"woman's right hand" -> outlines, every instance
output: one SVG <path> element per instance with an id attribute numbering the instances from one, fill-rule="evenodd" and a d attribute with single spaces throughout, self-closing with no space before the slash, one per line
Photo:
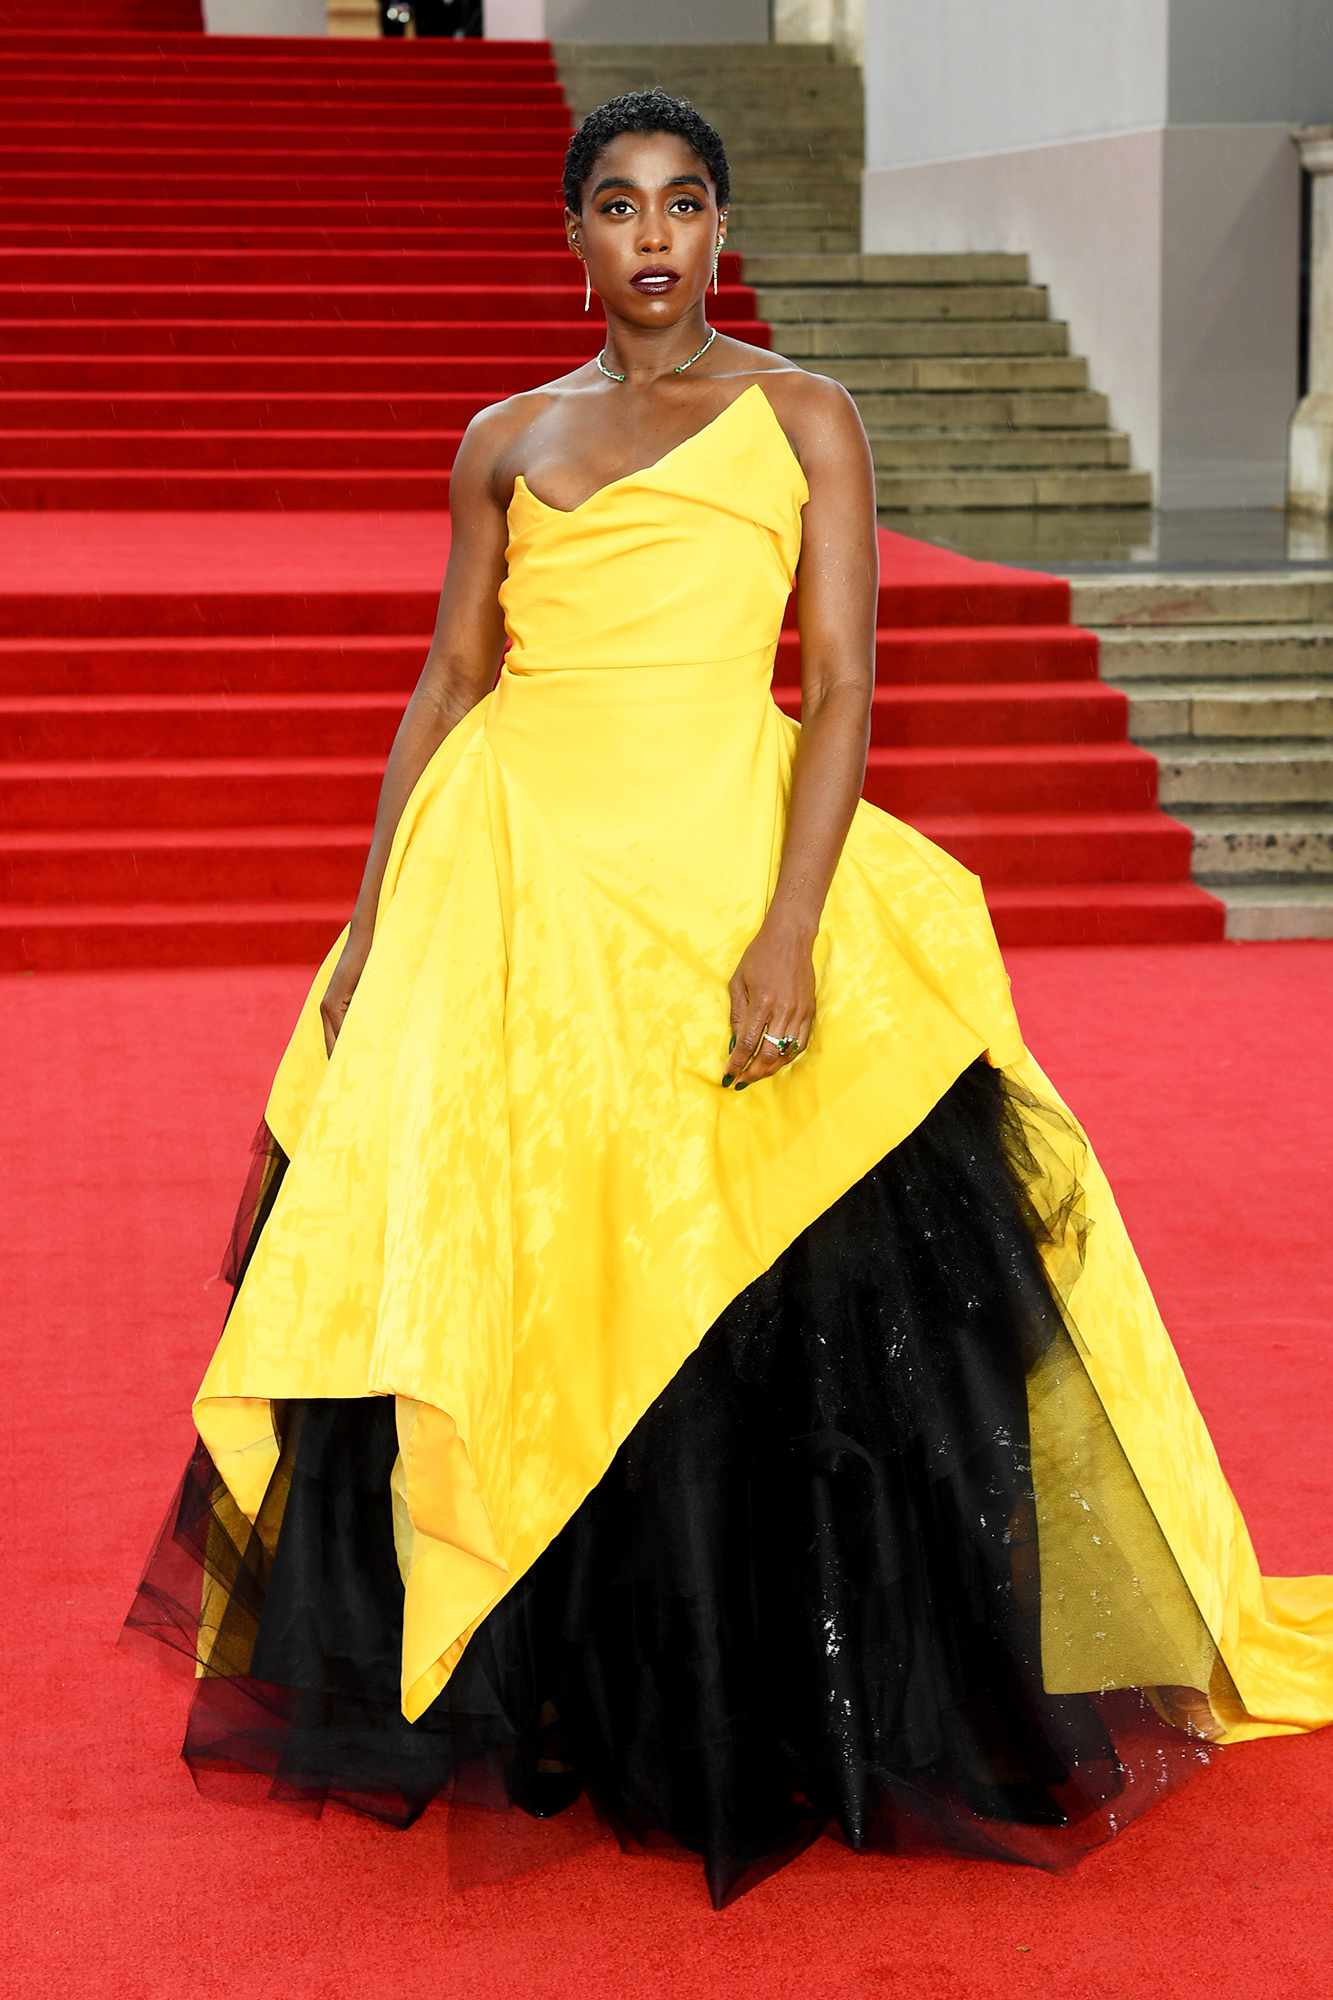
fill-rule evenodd
<path id="1" fill-rule="evenodd" d="M 327 1056 L 331 1054 L 348 1007 L 356 989 L 370 949 L 372 936 L 350 929 L 349 934 L 320 1003 L 320 1013 L 324 1031 Z"/>

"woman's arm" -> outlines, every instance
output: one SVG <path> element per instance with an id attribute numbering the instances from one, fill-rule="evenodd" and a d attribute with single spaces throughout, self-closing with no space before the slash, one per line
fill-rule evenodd
<path id="1" fill-rule="evenodd" d="M 764 1032 L 793 1038 L 804 1049 L 813 1025 L 815 997 L 812 951 L 824 903 L 864 781 L 875 667 L 875 631 L 879 581 L 874 460 L 856 405 L 846 390 L 829 378 L 807 375 L 790 403 L 789 433 L 797 440 L 810 494 L 803 512 L 802 548 L 795 580 L 801 651 L 801 727 L 779 874 L 765 919 L 729 984 L 734 1040 L 726 1071 L 740 1087 L 773 1073 L 795 1058 L 762 1039 Z"/>
<path id="2" fill-rule="evenodd" d="M 381 887 L 395 831 L 404 807 L 423 770 L 447 734 L 493 686 L 503 650 L 504 628 L 498 593 L 504 574 L 508 532 L 505 509 L 493 488 L 496 457 L 513 425 L 513 415 L 499 404 L 474 414 L 460 440 L 449 483 L 451 541 L 432 639 L 419 679 L 406 705 L 387 757 L 369 849 L 343 949 L 321 1002 L 327 1051 L 332 1047 L 370 949 Z"/>

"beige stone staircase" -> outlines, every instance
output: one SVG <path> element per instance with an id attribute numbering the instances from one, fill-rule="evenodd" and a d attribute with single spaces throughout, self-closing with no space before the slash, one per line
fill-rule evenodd
<path id="1" fill-rule="evenodd" d="M 1264 574 L 1117 576 L 1073 583 L 1073 620 L 1100 633 L 1102 675 L 1130 695 L 1130 734 L 1159 758 L 1162 804 L 1194 830 L 1194 877 L 1227 903 L 1227 934 L 1236 938 L 1333 937 L 1333 574 L 1329 571 Z"/>
<path id="2" fill-rule="evenodd" d="M 874 448 L 880 509 L 897 513 L 1141 508 L 1152 503 L 1150 476 L 1130 466 L 1130 440 L 1111 427 L 1106 398 L 1091 387 L 1087 361 L 1071 352 L 1069 327 L 1051 317 L 1046 287 L 1033 283 L 1026 256 L 1007 254 L 864 254 L 859 251 L 863 115 L 862 73 L 819 44 L 632 47 L 555 43 L 558 70 L 575 121 L 612 94 L 657 83 L 690 99 L 721 131 L 733 174 L 727 241 L 744 255 L 744 280 L 756 288 L 758 315 L 770 323 L 775 349 L 843 382 L 857 401 Z"/>

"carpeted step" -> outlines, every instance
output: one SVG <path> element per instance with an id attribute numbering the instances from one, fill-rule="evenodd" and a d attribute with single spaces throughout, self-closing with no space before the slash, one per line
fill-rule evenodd
<path id="1" fill-rule="evenodd" d="M 102 473 L 76 470 L 63 473 L 32 465 L 0 472 L 0 510 L 189 511 L 215 512 L 219 507 L 276 513 L 286 511 L 424 511 L 447 505 L 448 471 L 332 470 L 321 473 L 292 468 L 250 472 L 206 471 L 118 471 Z"/>
<path id="2" fill-rule="evenodd" d="M 346 901 L 324 904 L 302 899 L 286 902 L 159 904 L 86 904 L 61 907 L 0 903 L 0 971 L 47 971 L 255 964 L 318 965 L 349 918 Z"/>
<path id="3" fill-rule="evenodd" d="M 77 694 L 81 699 L 142 694 L 205 697 L 212 695 L 399 691 L 405 699 L 420 673 L 429 637 L 429 623 L 410 638 L 341 636 L 123 637 L 0 639 L 0 696 L 32 698 Z M 1095 641 L 1075 627 L 981 627 L 878 631 L 877 636 L 877 695 L 887 702 L 897 693 L 914 702 L 928 702 L 937 686 L 946 700 L 950 729 L 969 727 L 969 709 L 999 695 L 1004 701 L 1051 698 L 1053 705 L 1092 692 L 1100 715 L 1109 714 L 1105 688 L 1097 679 Z M 798 699 L 800 637 L 793 627 L 780 634 L 775 669 L 785 701 Z"/>
<path id="4" fill-rule="evenodd" d="M 378 383 L 410 376 L 416 363 L 449 362 L 448 376 L 491 399 L 526 388 L 588 360 L 588 340 L 573 319 L 529 320 L 519 317 L 489 323 L 426 321 L 409 324 L 365 319 L 349 326 L 336 320 L 268 321 L 169 320 L 137 322 L 128 318 L 70 321 L 13 319 L 0 325 L 0 368 L 18 367 L 27 357 L 130 357 L 142 367 L 188 364 L 198 369 L 206 386 L 227 387 L 228 356 L 277 369 L 289 361 L 372 362 L 379 366 Z M 730 315 L 716 320 L 721 330 L 764 347 L 768 341 L 764 324 Z M 210 376 L 202 373 L 205 361 L 214 365 Z M 432 374 L 427 385 L 444 378 Z"/>
<path id="5" fill-rule="evenodd" d="M 67 0 L 58 18 L 62 30 L 77 33 L 81 45 L 87 35 L 94 33 L 173 34 L 202 33 L 203 21 L 200 0 L 101 0 L 101 4 L 92 4 L 92 0 Z M 23 0 L 0 0 L 0 29 L 31 28 L 40 18 L 37 9 Z"/>
<path id="6" fill-rule="evenodd" d="M 342 585 L 333 574 L 320 587 L 302 590 L 258 586 L 211 590 L 190 582 L 158 592 L 133 588 L 127 581 L 109 589 L 98 574 L 82 587 L 0 591 L 0 640 L 29 646 L 33 633 L 58 646 L 69 640 L 124 641 L 132 645 L 165 640 L 258 639 L 267 644 L 286 638 L 410 637 L 424 648 L 436 613 L 437 598 L 429 590 Z M 959 666 L 969 649 L 990 652 L 991 627 L 968 625 L 966 611 L 1014 628 L 1004 635 L 1002 679 L 1020 679 L 1017 662 L 1053 663 L 1049 648 L 1065 653 L 1046 622 L 1058 616 L 1064 580 L 995 569 L 993 582 L 982 564 L 964 602 L 954 603 L 955 623 L 944 622 L 950 595 L 944 582 L 895 574 L 887 563 L 880 579 L 877 608 L 879 654 L 901 662 L 906 677 L 939 646 L 943 680 L 961 680 Z M 799 659 L 794 605 L 788 602 L 780 635 L 780 655 L 790 681 Z M 1069 627 L 1068 648 L 1086 660 L 1092 637 Z M 131 517 L 126 525 L 132 538 L 151 533 L 153 517 L 146 524 Z M 914 630 L 919 612 L 940 622 Z M 1039 672 L 1033 677 L 1075 678 L 1073 669 L 1050 676 Z M 113 543 L 106 560 L 114 565 L 117 552 Z M 281 541 L 272 552 L 281 567 Z"/>
<path id="7" fill-rule="evenodd" d="M 392 385 L 381 369 L 377 389 L 358 393 L 293 391 L 208 393 L 126 390 L 116 395 L 113 413 L 126 433 L 138 440 L 161 431 L 172 440 L 206 434 L 309 436 L 424 434 L 449 440 L 450 457 L 471 417 L 495 400 L 483 393 L 463 390 L 432 393 L 423 386 Z M 29 393 L 0 388 L 0 439 L 39 431 L 85 437 L 106 432 L 107 400 L 102 392 Z M 63 462 L 57 450 L 53 462 Z"/>
<path id="8" fill-rule="evenodd" d="M 243 150 L 229 148 L 228 179 L 239 189 L 245 180 L 278 177 L 289 187 L 311 177 L 328 187 L 368 177 L 397 185 L 401 191 L 419 177 L 433 176 L 433 185 L 474 175 L 476 154 L 469 140 L 442 132 L 434 141 L 417 137 L 400 149 L 363 142 L 351 147 L 339 147 L 332 132 L 326 143 L 272 140 Z M 217 175 L 217 152 L 201 140 L 190 147 L 151 143 L 151 139 L 126 132 L 123 146 L 111 147 L 72 131 L 66 144 L 33 146 L 0 139 L 0 174 L 25 175 L 35 172 L 89 172 L 102 160 L 125 175 Z M 538 134 L 526 141 L 508 137 L 503 146 L 482 148 L 511 181 L 523 185 L 530 198 L 558 187 L 564 147 Z"/>
<path id="9" fill-rule="evenodd" d="M 320 963 L 346 922 L 351 908 L 345 898 L 324 904 L 296 899 L 289 902 L 79 904 L 60 906 L 0 903 L 0 971 L 291 963 L 307 970 Z M 999 889 L 991 893 L 991 910 L 1000 945 L 1045 944 L 1184 943 L 1222 938 L 1224 906 L 1191 884 L 1108 886 L 1074 883 L 1037 889 Z"/>
<path id="10" fill-rule="evenodd" d="M 419 75 L 425 64 L 516 67 L 534 63 L 549 68 L 553 61 L 551 45 L 544 40 L 505 39 L 503 57 L 498 57 L 495 44 L 479 39 L 392 39 L 344 45 L 322 36 L 217 35 L 202 40 L 197 33 L 160 31 L 147 46 L 133 34 L 62 25 L 18 31 L 12 27 L 0 28 L 0 59 L 8 57 L 22 64 L 42 56 L 71 70 L 82 67 L 92 75 L 108 57 L 125 65 L 142 63 L 155 73 L 174 62 L 206 65 L 213 74 L 282 73 L 313 67 L 322 77 L 369 70 L 380 64 L 388 74 L 398 65 L 414 67 Z M 18 0 L 6 0 L 11 17 L 19 10 Z M 32 22 L 31 7 L 21 7 L 25 20 Z"/>
<path id="11" fill-rule="evenodd" d="M 520 253 L 480 246 L 471 249 L 423 252 L 368 246 L 349 251 L 312 245 L 296 250 L 242 249 L 75 249 L 32 250 L 0 248 L 0 288 L 11 284 L 40 294 L 50 286 L 69 288 L 73 317 L 85 286 L 153 295 L 181 286 L 214 290 L 235 287 L 247 297 L 254 291 L 288 293 L 297 287 L 315 288 L 331 303 L 370 289 L 395 293 L 426 288 L 428 298 L 443 290 L 460 317 L 478 320 L 500 316 L 506 303 L 532 292 L 541 308 L 555 300 L 569 307 L 573 268 L 568 250 L 551 241 L 547 248 Z M 741 260 L 735 252 L 724 252 L 718 261 L 718 306 L 753 308 L 753 289 L 740 283 Z M 486 297 L 495 298 L 495 310 L 485 313 Z"/>
<path id="12" fill-rule="evenodd" d="M 427 651 L 428 630 L 406 638 L 373 636 L 188 638 L 178 637 L 0 639 L 0 697 L 39 701 L 46 696 L 74 696 L 90 707 L 106 697 L 165 696 L 201 701 L 217 696 L 396 692 L 403 701 L 419 675 Z"/>
<path id="13" fill-rule="evenodd" d="M 26 140 L 29 153 L 93 149 L 113 159 L 124 153 L 194 153 L 204 146 L 225 150 L 231 159 L 242 163 L 252 151 L 386 153 L 396 157 L 397 143 L 413 151 L 458 151 L 466 145 L 482 156 L 518 155 L 565 143 L 569 118 L 557 85 L 530 89 L 523 104 L 500 113 L 485 98 L 463 93 L 392 104 L 334 102 L 261 105 L 176 104 L 161 95 L 144 103 L 76 104 L 57 109 L 48 105 L 7 103 L 0 89 L 0 110 L 8 154 Z"/>
<path id="14" fill-rule="evenodd" d="M 371 835 L 371 822 L 337 825 L 295 825 L 264 823 L 226 827 L 125 827 L 14 831 L 0 850 L 0 900 L 14 904 L 95 907 L 150 902 L 181 907 L 218 901 L 263 904 L 306 900 L 351 908 L 360 879 Z"/>
<path id="15" fill-rule="evenodd" d="M 8 321 L 80 321 L 85 314 L 103 320 L 166 321 L 188 319 L 229 323 L 234 319 L 253 322 L 336 322 L 340 330 L 360 323 L 439 322 L 472 331 L 471 345 L 485 347 L 488 328 L 513 323 L 516 308 L 530 326 L 577 323 L 578 306 L 572 280 L 544 285 L 475 286 L 468 282 L 433 284 L 358 283 L 331 290 L 321 285 L 153 285 L 135 286 L 27 285 L 0 292 L 0 345 L 8 346 Z M 753 292 L 746 286 L 732 286 L 718 292 L 718 324 L 753 314 Z"/>
<path id="16" fill-rule="evenodd" d="M 20 903 L 206 902 L 213 899 L 296 900 L 301 896 L 353 902 L 372 832 L 369 818 L 363 822 L 326 825 L 257 824 L 164 828 L 158 825 L 11 830 L 0 849 L 0 899 Z M 1068 887 L 1116 881 L 1124 885 L 1180 882 L 1188 866 L 1190 832 L 1161 813 L 1102 815 L 1066 814 L 919 818 L 918 828 L 978 873 L 990 889 L 1041 886 L 1049 881 L 1049 854 L 1057 842 Z"/>
<path id="17" fill-rule="evenodd" d="M 170 123 L 164 119 L 101 121 L 85 116 L 25 125 L 9 122 L 0 143 L 0 161 L 12 167 L 25 157 L 48 159 L 53 165 L 91 155 L 117 163 L 177 160 L 216 164 L 220 151 L 240 170 L 253 172 L 257 161 L 280 160 L 287 164 L 336 157 L 344 169 L 352 162 L 412 163 L 412 171 L 436 161 L 444 172 L 470 158 L 503 160 L 511 170 L 561 161 L 568 131 L 567 120 L 558 105 L 531 108 L 514 129 L 498 124 L 481 109 L 442 108 L 439 118 L 412 112 L 406 116 L 377 123 L 368 117 L 319 121 L 283 118 L 278 133 L 270 125 L 232 124 L 204 115 Z"/>
<path id="18" fill-rule="evenodd" d="M 286 822 L 372 819 L 383 771 L 383 755 L 288 755 L 259 758 L 250 754 L 210 757 L 10 759 L 0 770 L 0 822 L 12 828 L 103 827 L 146 821 L 168 826 L 221 825 L 277 815 Z M 1142 811 L 1156 804 L 1156 760 L 1128 744 L 927 748 L 873 747 L 869 753 L 864 795 L 885 809 L 907 819 L 923 813 Z"/>
<path id="19" fill-rule="evenodd" d="M 117 204 L 114 217 L 90 220 L 79 202 L 42 202 L 26 199 L 9 204 L 5 240 L 13 248 L 129 251 L 176 250 L 305 250 L 317 234 L 321 250 L 454 252 L 501 251 L 507 256 L 549 251 L 558 234 L 551 227 L 548 203 L 515 204 L 501 225 L 489 228 L 457 219 L 407 221 L 389 203 L 373 205 L 382 217 L 350 205 L 324 209 L 325 222 L 292 212 L 246 221 L 167 219 L 146 211 L 136 215 L 133 204 Z M 80 214 L 77 222 L 60 218 Z"/>
<path id="20" fill-rule="evenodd" d="M 234 164 L 221 171 L 216 162 L 186 171 L 179 161 L 165 180 L 159 164 L 137 166 L 121 158 L 102 167 L 92 156 L 56 171 L 51 164 L 24 153 L 0 164 L 0 196 L 25 204 L 40 201 L 86 201 L 94 218 L 115 207 L 132 216 L 160 201 L 201 211 L 252 205 L 259 214 L 317 204 L 347 211 L 363 203 L 370 210 L 394 206 L 413 214 L 416 206 L 404 203 L 402 179 L 394 174 L 392 160 L 377 156 L 372 167 L 343 172 L 337 163 L 324 163 L 315 173 L 288 173 L 277 181 L 250 163 Z M 496 160 L 488 177 L 488 194 L 501 206 L 495 227 L 505 229 L 510 212 L 506 196 L 523 213 L 547 197 L 549 216 L 552 188 L 527 169 L 510 168 L 502 158 Z M 439 191 L 432 185 L 423 192 L 428 211 L 440 206 Z"/>
<path id="21" fill-rule="evenodd" d="M 507 79 L 500 64 L 479 75 L 445 73 L 432 80 L 413 74 L 332 83 L 300 72 L 285 79 L 136 78 L 122 73 L 72 79 L 53 69 L 30 65 L 21 73 L 0 67 L 0 115 L 16 129 L 88 121 L 94 126 L 132 121 L 150 130 L 165 124 L 186 126 L 189 119 L 229 126 L 281 126 L 285 133 L 305 125 L 383 123 L 388 116 L 428 119 L 431 112 L 493 114 L 501 129 L 519 127 L 529 111 L 557 112 L 562 131 L 568 131 L 568 111 L 556 75 Z"/>
<path id="22" fill-rule="evenodd" d="M 938 814 L 1017 811 L 1101 813 L 1144 810 L 1158 803 L 1158 769 L 1156 759 L 1131 744 L 1079 744 L 1052 746 L 1013 745 L 963 748 L 870 748 L 864 794 L 887 811 L 910 819 L 927 812 Z"/>
<path id="23" fill-rule="evenodd" d="M 1004 946 L 1067 944 L 1173 944 L 1217 941 L 1224 936 L 1226 913 L 1222 903 L 1190 882 L 1159 884 L 1048 884 L 1041 887 L 999 888 L 987 896 L 997 935 Z"/>
<path id="24" fill-rule="evenodd" d="M 254 755 L 256 745 L 272 756 L 387 754 L 404 707 L 405 691 L 341 691 L 192 695 L 141 693 L 0 696 L 0 758 L 7 762 L 27 759 L 231 757 Z M 882 747 L 924 748 L 1124 742 L 1125 697 L 1094 682 L 1068 685 L 931 688 L 877 687 L 872 698 L 871 741 Z M 802 700 L 797 687 L 778 687 L 774 698 L 790 714 L 799 715 Z"/>
<path id="25" fill-rule="evenodd" d="M 1177 883 L 1189 879 L 1192 837 L 1190 829 L 1160 810 L 1111 812 L 1027 812 L 937 815 L 926 811 L 912 823 L 982 877 L 987 889 L 1040 886 L 1057 874 L 1066 885 Z"/>

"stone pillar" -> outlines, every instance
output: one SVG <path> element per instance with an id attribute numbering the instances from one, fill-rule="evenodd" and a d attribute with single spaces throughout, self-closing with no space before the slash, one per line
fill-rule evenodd
<path id="1" fill-rule="evenodd" d="M 1304 170 L 1313 176 L 1308 391 L 1296 410 L 1290 427 L 1288 465 L 1288 507 L 1295 511 L 1325 515 L 1333 513 L 1333 125 L 1302 127 L 1293 134 Z"/>

